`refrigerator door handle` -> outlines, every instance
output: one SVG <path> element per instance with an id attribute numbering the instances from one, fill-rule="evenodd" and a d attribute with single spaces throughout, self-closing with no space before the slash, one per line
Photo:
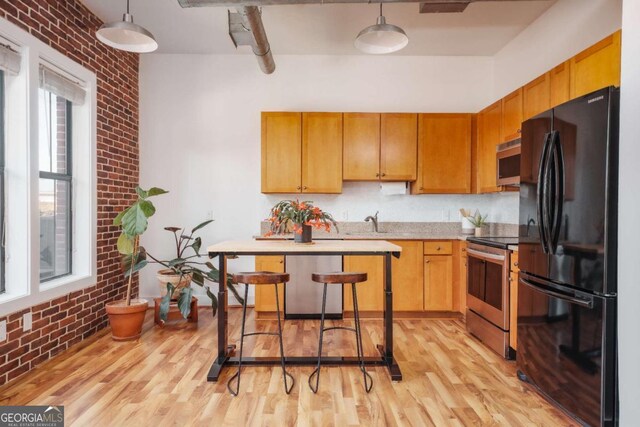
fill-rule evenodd
<path id="1" fill-rule="evenodd" d="M 552 212 L 554 216 L 550 235 L 551 239 L 549 243 L 551 255 L 556 253 L 562 220 L 564 197 L 564 160 L 562 151 L 562 147 L 560 143 L 560 136 L 559 131 L 555 130 L 553 133 L 551 145 L 552 160 L 555 177 L 555 185 Z"/>
<path id="2" fill-rule="evenodd" d="M 555 291 L 535 284 L 521 277 L 519 280 L 519 282 L 537 291 L 555 298 L 563 300 L 572 304 L 578 305 L 587 308 L 592 309 L 594 305 L 593 299 L 585 299 Z"/>
<path id="3" fill-rule="evenodd" d="M 540 157 L 538 174 L 537 191 L 537 216 L 538 228 L 544 254 L 548 253 L 546 237 L 546 228 L 543 208 L 545 187 L 544 183 L 546 167 L 547 153 L 551 133 L 546 133 L 544 139 L 542 152 Z"/>

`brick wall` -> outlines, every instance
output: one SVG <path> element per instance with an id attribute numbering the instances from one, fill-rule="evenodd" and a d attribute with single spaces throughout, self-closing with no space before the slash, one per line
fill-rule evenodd
<path id="1" fill-rule="evenodd" d="M 117 229 L 111 225 L 114 217 L 134 196 L 134 188 L 139 178 L 138 121 L 138 55 L 117 51 L 98 42 L 94 34 L 102 22 L 77 0 L 0 0 L 0 15 L 97 74 L 97 212 L 98 218 L 97 255 L 98 281 L 96 285 L 10 315 L 0 320 L 7 320 L 8 339 L 0 343 L 0 385 L 12 380 L 46 360 L 95 333 L 109 324 L 104 307 L 106 302 L 124 298 L 125 284 L 119 269 L 119 258 L 116 249 Z M 33 330 L 22 333 L 22 315 L 29 311 L 33 312 Z"/>

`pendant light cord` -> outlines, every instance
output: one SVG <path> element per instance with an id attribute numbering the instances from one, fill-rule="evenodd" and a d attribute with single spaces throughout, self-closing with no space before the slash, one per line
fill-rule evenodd
<path id="1" fill-rule="evenodd" d="M 127 14 L 131 13 L 130 12 L 129 5 L 129 0 L 127 0 Z"/>
<path id="2" fill-rule="evenodd" d="M 382 9 L 382 1 L 380 4 L 380 16 L 383 16 Z M 130 0 L 126 0 L 128 1 Z"/>

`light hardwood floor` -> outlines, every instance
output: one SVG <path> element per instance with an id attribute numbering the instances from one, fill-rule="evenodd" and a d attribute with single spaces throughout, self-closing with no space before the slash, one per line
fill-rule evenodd
<path id="1" fill-rule="evenodd" d="M 396 356 L 405 379 L 393 384 L 384 368 L 368 368 L 374 379 L 374 388 L 368 396 L 363 390 L 361 374 L 356 367 L 323 367 L 319 393 L 315 396 L 308 388 L 307 379 L 312 367 L 289 368 L 297 382 L 290 396 L 284 394 L 281 372 L 278 368 L 248 367 L 243 369 L 240 396 L 234 398 L 226 391 L 226 382 L 232 372 L 227 370 L 219 383 L 207 383 L 206 375 L 213 359 L 216 339 L 215 323 L 208 311 L 201 308 L 199 326 L 183 323 L 156 329 L 152 324 L 152 312 L 148 313 L 144 334 L 138 342 L 118 343 L 111 341 L 107 330 L 71 349 L 0 389 L 0 405 L 37 404 L 65 405 L 66 425 L 89 426 L 242 425 L 385 425 L 446 426 L 451 425 L 566 426 L 574 423 L 519 381 L 515 375 L 515 364 L 503 360 L 466 333 L 463 323 L 459 320 L 435 319 L 397 320 L 394 327 Z M 285 322 L 285 350 L 288 355 L 314 355 L 316 350 L 318 322 L 306 320 Z M 333 331 L 325 334 L 325 348 L 329 354 L 347 353 L 355 355 L 355 342 L 351 332 Z M 276 337 L 249 337 L 245 343 L 246 355 L 278 355 Z M 382 342 L 381 320 L 363 319 L 365 354 L 376 355 L 374 343 Z M 252 311 L 247 329 L 275 330 L 275 320 L 254 320 Z M 240 309 L 231 311 L 230 327 L 233 338 L 239 336 Z"/>

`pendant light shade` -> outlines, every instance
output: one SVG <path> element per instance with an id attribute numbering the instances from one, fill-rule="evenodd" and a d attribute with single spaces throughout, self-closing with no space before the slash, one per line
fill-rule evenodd
<path id="1" fill-rule="evenodd" d="M 367 27 L 360 32 L 356 38 L 354 46 L 363 52 L 371 54 L 383 54 L 390 53 L 401 50 L 408 44 L 409 40 L 406 34 L 402 28 L 391 24 L 387 24 L 385 18 L 382 14 L 382 2 L 380 5 L 380 14 L 375 25 Z"/>
<path id="2" fill-rule="evenodd" d="M 97 38 L 102 42 L 107 45 L 120 50 L 139 53 L 148 53 L 154 51 L 159 47 L 153 35 L 145 28 L 134 23 L 132 15 L 129 14 L 129 0 L 127 0 L 127 11 L 123 16 L 122 21 L 119 21 L 103 24 L 96 33 Z"/>

